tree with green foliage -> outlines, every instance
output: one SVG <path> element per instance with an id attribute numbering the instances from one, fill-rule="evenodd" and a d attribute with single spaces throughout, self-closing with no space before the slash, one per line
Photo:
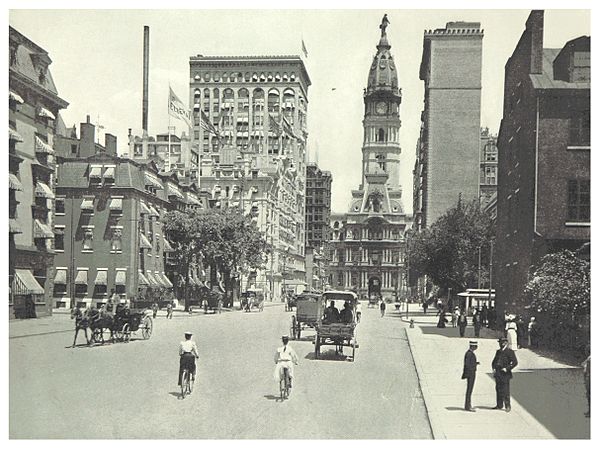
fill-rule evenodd
<path id="1" fill-rule="evenodd" d="M 566 349 L 574 349 L 582 353 L 589 342 L 591 288 L 590 267 L 590 262 L 580 258 L 570 250 L 563 251 L 546 255 L 540 261 L 537 268 L 531 270 L 528 282 L 525 287 L 525 294 L 530 301 L 532 313 L 536 315 L 540 328 L 542 340 L 555 346 Z"/>
<path id="2" fill-rule="evenodd" d="M 408 254 L 411 270 L 422 275 L 427 275 L 433 283 L 441 288 L 441 295 L 445 294 L 450 288 L 455 292 L 478 286 L 479 266 L 479 250 L 482 254 L 481 267 L 482 286 L 489 280 L 489 263 L 490 245 L 494 235 L 494 228 L 493 223 L 489 215 L 482 211 L 477 200 L 465 204 L 459 199 L 457 205 L 449 210 L 428 228 L 413 234 L 408 241 Z"/>

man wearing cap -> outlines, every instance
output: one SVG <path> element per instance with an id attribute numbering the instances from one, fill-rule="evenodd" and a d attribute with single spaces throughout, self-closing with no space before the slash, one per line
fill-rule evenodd
<path id="1" fill-rule="evenodd" d="M 188 369 L 192 376 L 191 381 L 194 382 L 196 370 L 196 365 L 195 361 L 199 358 L 198 351 L 196 344 L 192 339 L 192 332 L 184 332 L 185 340 L 181 342 L 179 347 L 180 363 L 178 382 L 179 387 L 181 384 L 181 379 L 184 369 Z"/>
<path id="2" fill-rule="evenodd" d="M 499 410 L 505 408 L 506 412 L 510 412 L 511 408 L 510 401 L 510 380 L 512 377 L 512 370 L 517 366 L 518 362 L 514 351 L 508 347 L 508 342 L 507 338 L 503 337 L 498 340 L 500 348 L 496 352 L 495 356 L 492 362 L 492 367 L 496 384 L 496 394 L 497 404 L 495 408 Z"/>
<path id="3" fill-rule="evenodd" d="M 471 407 L 471 397 L 475 381 L 477 365 L 479 364 L 476 357 L 475 352 L 478 346 L 478 341 L 469 341 L 469 348 L 466 352 L 464 358 L 464 365 L 461 379 L 467 379 L 467 387 L 466 392 L 464 410 L 472 412 L 476 411 Z"/>
<path id="4" fill-rule="evenodd" d="M 277 382 L 279 382 L 283 373 L 283 368 L 287 368 L 290 380 L 289 388 L 292 388 L 292 381 L 294 377 L 294 365 L 298 365 L 298 356 L 288 343 L 290 338 L 285 334 L 282 338 L 283 346 L 277 348 L 274 358 L 276 366 L 274 377 Z"/>

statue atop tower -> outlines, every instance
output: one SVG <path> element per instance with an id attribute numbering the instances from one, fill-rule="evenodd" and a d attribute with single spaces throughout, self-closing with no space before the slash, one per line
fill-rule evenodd
<path id="1" fill-rule="evenodd" d="M 384 14 L 382 21 L 379 27 L 381 30 L 381 37 L 384 38 L 382 37 L 386 36 L 386 29 L 387 27 L 390 23 L 387 17 L 387 14 Z"/>

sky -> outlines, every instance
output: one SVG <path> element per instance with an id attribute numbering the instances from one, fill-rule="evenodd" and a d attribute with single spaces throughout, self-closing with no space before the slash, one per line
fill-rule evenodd
<path id="1" fill-rule="evenodd" d="M 387 32 L 402 91 L 400 143 L 402 149 L 400 177 L 405 211 L 412 214 L 412 172 L 423 104 L 424 87 L 419 75 L 424 29 L 444 28 L 449 21 L 478 21 L 484 30 L 483 50 L 481 126 L 497 133 L 502 115 L 504 66 L 524 29 L 529 10 L 402 10 L 389 8 L 374 10 L 287 9 L 221 10 L 68 10 L 9 10 L 9 24 L 46 50 L 53 61 L 50 69 L 60 96 L 71 104 L 61 114 L 68 127 L 85 121 L 87 114 L 107 132 L 117 135 L 119 152 L 126 150 L 128 128 L 139 136 L 141 132 L 143 25 L 150 26 L 149 135 L 166 132 L 168 124 L 167 99 L 169 83 L 180 98 L 188 99 L 189 79 L 189 57 L 197 55 L 301 55 L 301 41 L 305 42 L 308 53 L 305 63 L 312 82 L 308 97 L 308 157 L 333 174 L 332 206 L 333 212 L 346 212 L 351 196 L 350 191 L 357 188 L 361 180 L 361 161 L 363 102 L 362 94 L 380 35 L 379 25 L 383 14 L 387 12 L 390 23 Z M 586 10 L 547 10 L 545 14 L 544 48 L 561 48 L 567 41 L 582 35 L 590 35 L 590 12 Z M 174 123 L 177 135 L 187 128 L 184 123 Z"/>

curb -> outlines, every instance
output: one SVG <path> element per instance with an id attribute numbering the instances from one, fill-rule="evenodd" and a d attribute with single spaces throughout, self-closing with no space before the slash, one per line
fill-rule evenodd
<path id="1" fill-rule="evenodd" d="M 427 388 L 427 384 L 420 360 L 413 347 L 413 343 L 412 343 L 409 330 L 405 327 L 405 332 L 408 343 L 416 370 L 420 388 L 432 434 L 434 440 L 441 439 L 447 439 L 443 430 L 443 426 L 439 421 L 436 413 L 432 413 L 433 407 L 433 400 Z"/>

